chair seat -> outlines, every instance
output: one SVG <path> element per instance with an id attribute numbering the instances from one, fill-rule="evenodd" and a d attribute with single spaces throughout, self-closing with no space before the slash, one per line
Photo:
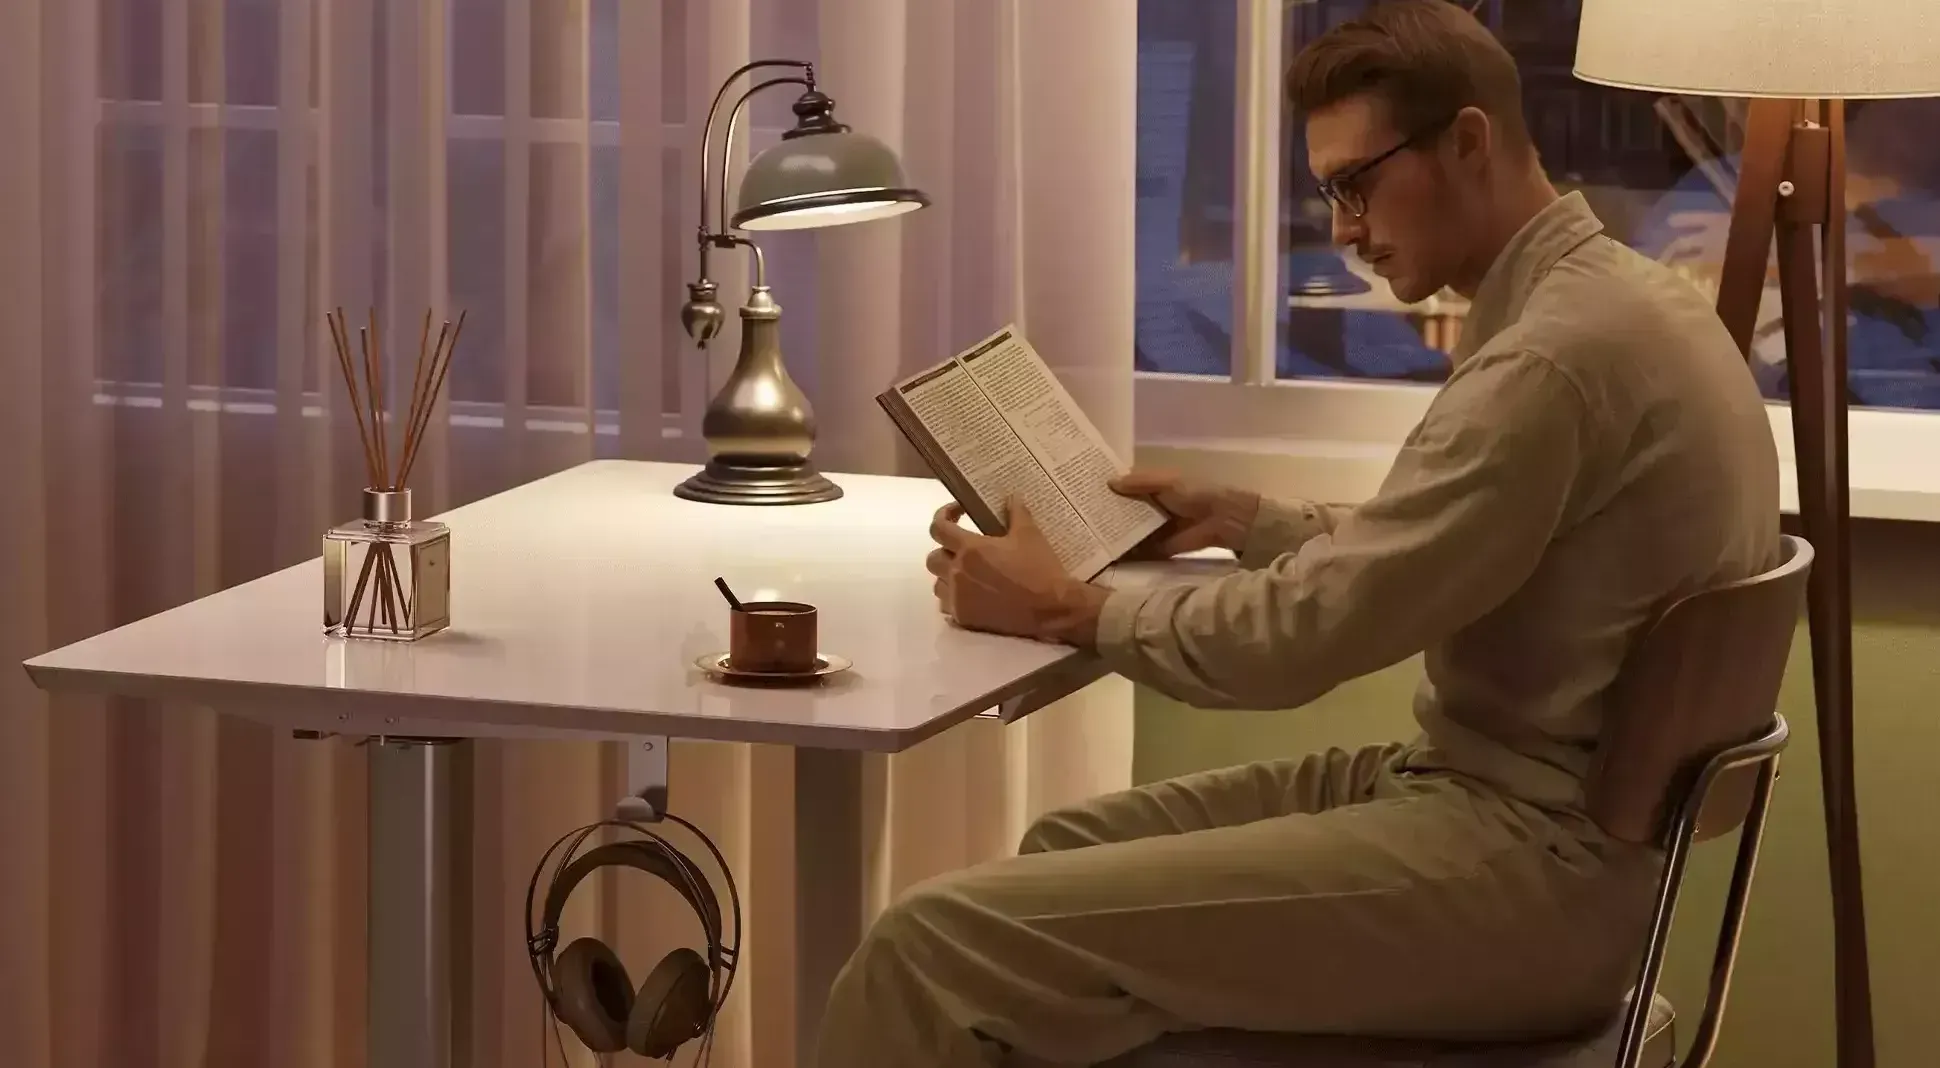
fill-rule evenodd
<path id="1" fill-rule="evenodd" d="M 1620 1014 L 1598 1033 L 1576 1039 L 1514 1044 L 1443 1043 L 1330 1036 L 1296 1036 L 1213 1030 L 1174 1034 L 1098 1068 L 1614 1068 L 1622 1019 Z M 1671 1004 L 1661 996 L 1653 998 L 1640 1068 L 1667 1068 L 1675 1061 L 1674 1014 Z"/>

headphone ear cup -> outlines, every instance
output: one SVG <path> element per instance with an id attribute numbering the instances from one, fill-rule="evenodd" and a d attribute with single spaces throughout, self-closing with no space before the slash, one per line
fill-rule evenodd
<path id="1" fill-rule="evenodd" d="M 639 987 L 626 1028 L 626 1047 L 643 1057 L 670 1058 L 680 1045 L 704 1033 L 711 1014 L 711 971 L 701 956 L 692 949 L 683 947 L 670 953 L 660 961 Z"/>
<path id="2" fill-rule="evenodd" d="M 554 963 L 552 971 L 556 1016 L 594 1053 L 615 1053 L 627 1048 L 628 1023 L 634 1008 L 634 988 L 623 964 L 608 946 L 596 939 L 581 936 L 566 947 Z"/>

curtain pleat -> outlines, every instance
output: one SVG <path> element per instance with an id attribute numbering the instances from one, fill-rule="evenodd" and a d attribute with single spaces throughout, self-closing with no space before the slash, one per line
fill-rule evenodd
<path id="1" fill-rule="evenodd" d="M 665 68 L 659 63 L 620 62 L 616 78 L 619 148 L 617 203 L 614 222 L 619 230 L 616 268 L 618 425 L 620 455 L 634 460 L 660 456 L 667 397 L 664 369 L 675 361 L 659 359 L 676 305 L 671 299 L 679 276 L 664 271 L 665 250 L 670 247 L 689 254 L 690 243 L 677 240 L 677 229 L 665 226 L 668 209 L 677 205 L 662 176 L 669 148 L 665 115 L 668 107 Z M 615 57 L 660 56 L 671 47 L 667 5 L 615 2 Z"/>
<path id="2" fill-rule="evenodd" d="M 391 355 L 386 391 L 396 414 L 390 438 L 394 452 L 402 445 L 421 350 L 428 360 L 443 323 L 457 320 L 459 311 L 450 301 L 447 262 L 446 80 L 448 76 L 442 3 L 432 0 L 405 0 L 380 6 L 387 40 L 383 119 L 386 128 L 387 282 L 383 313 L 385 351 Z M 408 483 L 413 492 L 413 506 L 422 514 L 433 514 L 449 504 L 448 427 L 436 419 L 425 423 L 431 435 L 414 458 Z"/>
<path id="3" fill-rule="evenodd" d="M 822 424 L 842 429 L 817 443 L 817 461 L 832 470 L 897 473 L 899 432 L 880 414 L 873 396 L 883 387 L 857 388 L 865 384 L 892 382 L 906 374 L 902 331 L 904 230 L 902 225 L 840 227 L 814 237 L 816 279 L 828 281 L 817 290 L 817 331 L 813 351 L 827 359 L 816 371 L 815 411 Z M 818 86 L 835 99 L 838 119 L 852 127 L 902 141 L 907 130 L 908 6 L 901 0 L 825 0 L 819 6 Z M 948 355 L 949 351 L 907 353 L 911 371 Z M 852 284 L 851 279 L 899 280 L 887 294 L 877 286 Z M 930 221 L 918 213 L 907 221 L 918 225 Z"/>
<path id="4" fill-rule="evenodd" d="M 499 444 L 504 456 L 503 481 L 514 484 L 525 479 L 527 437 L 525 433 L 529 397 L 528 348 L 530 324 L 532 120 L 531 113 L 533 63 L 530 46 L 534 9 L 531 0 L 503 0 L 504 20 L 504 98 L 501 148 L 503 156 L 503 214 L 500 226 L 504 244 L 503 283 L 500 304 L 503 326 L 500 357 L 502 378 L 500 398 L 504 422 Z"/>
<path id="5" fill-rule="evenodd" d="M 677 163 L 682 192 L 677 203 L 695 206 L 674 212 L 692 234 L 704 209 L 711 229 L 716 228 L 723 195 L 732 211 L 733 179 L 724 191 L 721 181 L 724 162 L 730 175 L 738 174 L 749 158 L 747 123 L 732 141 L 725 140 L 725 129 L 738 97 L 755 83 L 746 76 L 724 92 L 721 85 L 731 73 L 752 59 L 750 0 L 690 0 L 683 4 L 687 34 L 683 102 L 679 120 Z M 731 371 L 742 333 L 737 312 L 753 279 L 750 261 L 744 250 L 716 250 L 710 254 L 708 276 L 718 287 L 718 300 L 726 313 L 719 332 L 701 355 L 676 325 L 667 335 L 667 352 L 680 354 L 682 459 L 697 463 L 707 459 L 699 428 L 706 404 Z M 678 258 L 678 275 L 683 283 L 694 278 L 695 252 L 684 250 Z M 717 95 L 720 100 L 711 139 L 702 147 Z M 777 72 L 757 71 L 753 77 L 772 77 Z"/>
<path id="6" fill-rule="evenodd" d="M 0 143 L 17 146 L 0 211 L 0 500 L 0 653 L 11 662 L 316 556 L 322 531 L 353 516 L 369 474 L 323 315 L 342 307 L 353 343 L 376 311 L 394 452 L 401 439 L 425 309 L 468 324 L 411 478 L 419 513 L 437 512 L 601 456 L 699 462 L 701 412 L 734 363 L 752 263 L 740 250 L 710 257 L 728 325 L 702 354 L 677 322 L 695 263 L 703 124 L 720 81 L 750 58 L 809 59 L 843 120 L 890 143 L 935 206 L 890 224 L 762 237 L 790 369 L 817 406 L 820 465 L 833 472 L 921 472 L 870 398 L 893 381 L 1028 313 L 1036 342 L 1119 445 L 1129 425 L 1130 256 L 1112 215 L 1129 209 L 1130 154 L 1129 115 L 1131 27 L 1101 0 L 1061 22 L 1010 0 L 30 0 L 0 5 Z M 366 1036 L 368 781 L 364 749 L 185 707 L 43 695 L 18 669 L 0 681 L 0 1065 L 195 1068 L 363 1068 Z M 605 815 L 625 784 L 627 742 L 478 742 L 457 761 L 452 929 L 456 1063 L 483 1068 L 532 1064 L 551 1042 L 521 940 L 524 886 L 542 849 L 563 831 Z M 1013 728 L 978 720 L 904 754 L 865 761 L 866 909 L 872 915 L 917 880 L 1010 851 L 1025 822 L 1049 803 L 1129 778 L 1129 699 L 1104 685 Z M 793 754 L 788 748 L 674 741 L 671 805 L 711 835 L 733 866 L 746 920 L 742 968 L 713 1050 L 721 1068 L 793 1064 L 795 1000 Z M 664 953 L 701 935 L 677 894 L 635 871 L 589 880 L 568 909 L 565 937 L 600 934 L 641 978 Z M 726 152 L 731 175 L 787 126 L 789 92 L 758 97 Z M 1095 81 L 1056 108 L 1018 107 L 1068 61 Z M 706 181 L 719 199 L 723 126 L 745 78 L 724 99 Z M 571 1064 L 594 1063 L 568 1034 Z"/>
<path id="7" fill-rule="evenodd" d="M 50 643 L 49 594 L 45 429 L 62 411 L 46 401 L 48 375 L 39 356 L 49 338 L 40 256 L 47 239 L 48 176 L 40 166 L 10 168 L 8 195 L 0 198 L 0 232 L 27 236 L 28 252 L 0 255 L 0 353 L 33 353 L 8 360 L 6 389 L 0 391 L 0 448 L 10 460 L 0 484 L 13 499 L 0 531 L 0 587 L 18 607 L 0 611 L 0 650 L 11 660 Z M 51 879 L 45 876 L 0 879 L 0 949 L 0 988 L 10 992 L 0 1006 L 0 1064 L 49 1064 L 56 1022 L 52 984 Z M 22 710 L 0 716 L 0 813 L 0 854 L 14 871 L 50 873 L 54 832 L 50 799 L 53 723 L 47 706 L 22 672 L 0 672 L 0 710 Z M 36 4 L 0 4 L 0 40 L 31 43 L 25 52 L 0 65 L 0 138 L 10 145 L 40 145 L 51 107 L 43 83 L 48 65 L 41 49 L 45 12 Z"/>

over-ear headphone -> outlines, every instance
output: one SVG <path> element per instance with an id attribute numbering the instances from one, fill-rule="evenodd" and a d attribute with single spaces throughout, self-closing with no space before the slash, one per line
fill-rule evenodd
<path id="1" fill-rule="evenodd" d="M 734 980 L 741 934 L 740 904 L 731 871 L 719 850 L 696 826 L 668 813 L 661 818 L 687 828 L 711 851 L 728 889 L 733 923 L 733 943 L 725 942 L 720 904 L 704 872 L 667 840 L 637 823 L 606 819 L 564 834 L 543 853 L 529 883 L 525 906 L 527 946 L 535 976 L 552 1015 L 597 1054 L 629 1050 L 645 1057 L 670 1059 L 682 1044 L 708 1034 Z M 693 909 L 704 931 L 706 956 L 684 946 L 664 956 L 636 988 L 617 954 L 598 938 L 578 937 L 555 958 L 561 916 L 574 889 L 589 875 L 605 867 L 627 867 L 647 873 L 672 886 Z M 533 902 L 541 875 L 560 848 L 565 846 L 547 890 L 537 930 L 533 925 Z M 640 837 L 602 843 L 575 857 L 585 839 L 605 827 L 630 830 Z"/>

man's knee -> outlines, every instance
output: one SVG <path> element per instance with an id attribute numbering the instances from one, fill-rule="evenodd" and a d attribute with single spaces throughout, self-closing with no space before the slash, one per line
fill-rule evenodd
<path id="1" fill-rule="evenodd" d="M 1099 818 L 1088 806 L 1081 804 L 1053 810 L 1038 817 L 1026 830 L 1019 843 L 1018 854 L 1026 854 L 1071 849 L 1093 844 L 1099 840 L 1095 830 Z"/>
<path id="2" fill-rule="evenodd" d="M 899 895 L 874 920 L 864 938 L 864 948 L 878 954 L 886 954 L 906 960 L 913 949 L 923 948 L 916 954 L 919 959 L 934 955 L 937 940 L 945 940 L 956 925 L 954 918 L 963 912 L 964 898 L 961 886 L 975 869 L 945 873 L 919 882 Z"/>
<path id="3" fill-rule="evenodd" d="M 935 960 L 935 946 L 928 943 L 934 932 L 926 916 L 935 909 L 928 894 L 914 893 L 897 898 L 873 919 L 836 980 L 830 995 L 830 1012 L 848 1015 L 868 1011 L 864 1006 L 887 995 L 893 999 L 924 998 L 929 987 L 922 962 Z"/>

